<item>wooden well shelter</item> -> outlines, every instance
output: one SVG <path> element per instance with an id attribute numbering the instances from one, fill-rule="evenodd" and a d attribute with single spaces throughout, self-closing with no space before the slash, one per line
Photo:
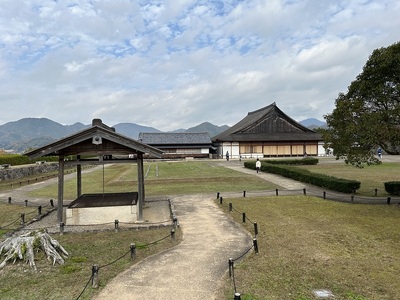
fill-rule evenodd
<path id="1" fill-rule="evenodd" d="M 76 166 L 77 178 L 77 200 L 80 199 L 80 204 L 76 206 L 87 204 L 89 207 L 94 205 L 87 203 L 97 197 L 93 194 L 88 197 L 82 194 L 82 165 L 99 165 L 121 163 L 128 163 L 137 164 L 138 182 L 136 195 L 134 200 L 137 211 L 137 221 L 143 221 L 143 208 L 145 200 L 145 191 L 143 161 L 145 156 L 156 158 L 161 158 L 163 151 L 115 132 L 115 129 L 104 124 L 101 119 L 92 119 L 92 126 L 56 141 L 41 147 L 25 153 L 31 160 L 49 156 L 58 156 L 59 169 L 58 174 L 58 195 L 57 218 L 59 223 L 64 222 L 63 215 L 64 185 L 64 173 L 66 166 Z M 119 201 L 124 197 L 123 192 L 119 196 L 114 193 L 110 196 L 109 203 L 114 201 L 114 204 Z M 108 194 L 97 194 L 98 203 L 107 203 L 103 200 Z M 70 159 L 71 156 L 77 159 Z"/>

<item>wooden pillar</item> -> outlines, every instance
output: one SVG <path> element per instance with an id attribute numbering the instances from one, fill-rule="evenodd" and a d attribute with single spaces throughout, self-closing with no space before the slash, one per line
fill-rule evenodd
<path id="1" fill-rule="evenodd" d="M 145 196 L 144 186 L 143 157 L 143 153 L 138 153 L 137 156 L 137 161 L 138 181 L 138 201 L 137 205 L 138 213 L 138 221 L 143 221 L 143 211 Z"/>
<path id="2" fill-rule="evenodd" d="M 77 164 L 77 198 L 79 198 L 82 194 L 82 168 L 81 164 Z M 78 162 L 80 159 L 80 155 L 78 155 L 77 158 Z"/>
<path id="3" fill-rule="evenodd" d="M 59 157 L 59 163 L 58 182 L 58 202 L 57 215 L 57 219 L 58 223 L 64 222 L 63 221 L 63 204 L 64 184 L 64 156 L 62 155 L 60 156 Z"/>

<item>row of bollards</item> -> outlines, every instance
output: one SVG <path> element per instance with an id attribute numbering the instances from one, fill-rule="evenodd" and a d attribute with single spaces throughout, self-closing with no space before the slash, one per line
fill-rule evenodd
<path id="1" fill-rule="evenodd" d="M 53 207 L 54 207 L 54 203 L 53 199 L 50 199 L 50 206 Z M 8 197 L 8 204 L 12 204 L 12 197 Z M 25 206 L 26 207 L 27 207 L 29 202 L 29 200 L 27 199 L 24 200 Z"/>
<path id="2" fill-rule="evenodd" d="M 92 267 L 92 275 L 91 279 L 92 283 L 92 288 L 98 288 L 99 286 L 99 271 L 100 267 L 96 264 L 95 263 Z M 135 243 L 131 243 L 130 245 L 130 249 L 129 251 L 131 260 L 135 260 L 136 256 L 136 245 Z M 174 241 L 175 239 L 175 230 L 176 229 L 172 228 L 170 234 L 171 237 Z M 64 227 L 64 223 L 60 223 L 60 229 L 61 227 L 63 228 Z M 117 224 L 118 224 L 118 222 L 114 223 Z"/>
<path id="3" fill-rule="evenodd" d="M 234 261 L 231 257 L 228 262 L 229 264 L 229 276 L 233 278 L 234 290 L 234 300 L 241 300 L 241 294 L 236 291 L 236 285 L 234 277 Z M 252 222 L 254 226 L 254 231 L 255 237 L 253 240 L 253 245 L 248 251 L 252 248 L 254 248 L 255 255 L 259 253 L 257 237 L 258 233 L 258 227 L 257 222 Z M 219 195 L 221 194 L 217 191 L 217 199 L 219 199 L 221 205 L 223 202 L 223 197 Z M 233 204 L 229 202 L 228 206 L 229 212 L 233 212 Z M 242 212 L 242 222 L 245 223 L 246 221 L 246 213 Z M 246 191 L 243 191 L 243 197 L 246 197 Z M 276 193 L 278 193 L 278 190 L 276 190 Z"/>
<path id="4" fill-rule="evenodd" d="M 219 199 L 221 205 L 223 202 L 223 201 L 222 197 L 221 197 L 219 192 L 217 192 L 217 199 Z M 386 201 L 387 205 L 390 205 L 391 203 L 391 197 L 387 197 Z M 353 203 L 355 198 L 354 194 L 350 196 L 350 202 Z M 326 199 L 326 191 L 323 191 L 323 196 L 322 194 L 323 199 Z M 307 195 L 307 192 L 305 188 L 303 188 L 303 195 Z M 279 196 L 279 191 L 277 188 L 275 191 L 276 196 Z M 243 191 L 243 197 L 246 197 L 246 191 Z M 378 190 L 376 188 L 375 190 L 375 196 L 377 196 L 377 194 Z M 232 211 L 231 208 L 230 206 L 230 211 Z"/>

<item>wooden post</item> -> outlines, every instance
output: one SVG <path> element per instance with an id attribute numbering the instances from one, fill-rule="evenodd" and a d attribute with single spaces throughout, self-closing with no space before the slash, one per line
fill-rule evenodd
<path id="1" fill-rule="evenodd" d="M 99 280 L 98 276 L 99 266 L 97 265 L 93 265 L 92 268 L 92 288 L 98 288 L 99 286 Z"/>
<path id="2" fill-rule="evenodd" d="M 143 221 L 143 211 L 145 195 L 144 188 L 144 182 L 143 161 L 143 154 L 141 153 L 137 153 L 137 157 L 138 185 L 138 201 L 137 205 L 138 213 L 138 221 Z"/>
<path id="3" fill-rule="evenodd" d="M 59 163 L 58 182 L 58 199 L 57 218 L 57 222 L 62 224 L 63 220 L 63 203 L 64 183 L 64 167 L 65 165 L 64 160 L 64 156 L 60 154 L 59 159 Z"/>
<path id="4" fill-rule="evenodd" d="M 77 198 L 79 198 L 82 194 L 82 168 L 81 164 L 77 164 Z M 80 159 L 80 155 L 78 155 L 77 158 L 78 162 Z"/>
<path id="5" fill-rule="evenodd" d="M 136 255 L 136 247 L 135 243 L 131 243 L 130 245 L 130 249 L 131 259 L 134 260 Z"/>

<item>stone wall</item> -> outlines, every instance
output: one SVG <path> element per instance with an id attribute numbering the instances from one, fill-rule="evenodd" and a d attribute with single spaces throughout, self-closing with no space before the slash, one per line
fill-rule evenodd
<path id="1" fill-rule="evenodd" d="M 21 179 L 28 176 L 42 174 L 50 172 L 57 171 L 59 167 L 58 163 L 44 163 L 42 164 L 26 166 L 10 166 L 9 168 L 5 169 L 0 169 L 0 181 L 13 180 L 17 179 Z"/>

